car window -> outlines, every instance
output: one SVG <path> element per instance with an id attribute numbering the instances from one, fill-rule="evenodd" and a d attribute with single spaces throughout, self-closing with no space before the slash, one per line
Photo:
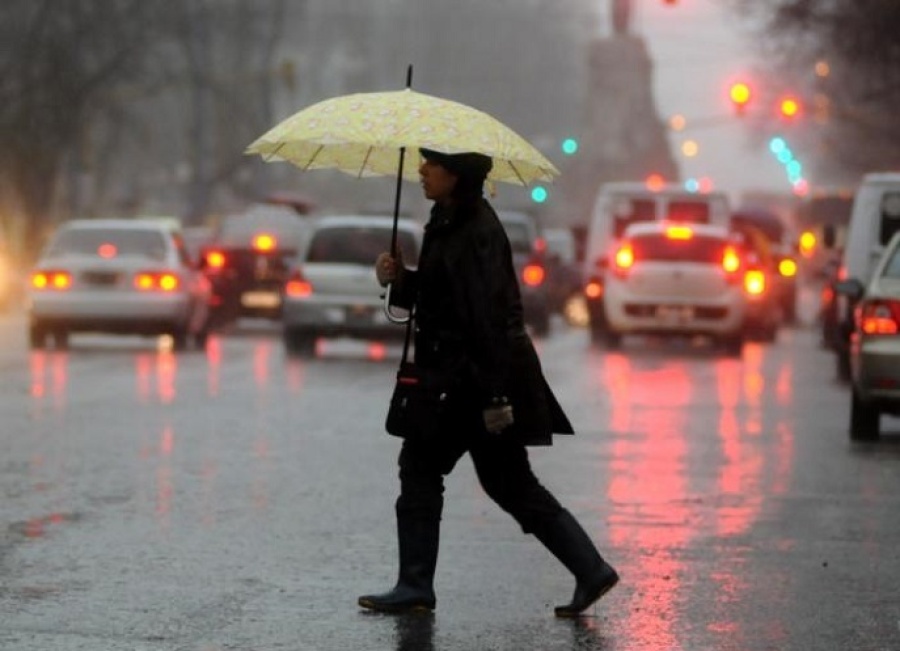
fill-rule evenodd
<path id="1" fill-rule="evenodd" d="M 503 222 L 513 253 L 522 253 L 529 254 L 533 252 L 534 244 L 531 237 L 531 232 L 527 224 L 520 222 Z"/>
<path id="2" fill-rule="evenodd" d="M 894 247 L 893 251 L 884 268 L 883 277 L 892 278 L 900 278 L 900 247 Z"/>
<path id="3" fill-rule="evenodd" d="M 327 263 L 372 265 L 379 254 L 389 249 L 391 234 L 390 229 L 359 226 L 343 226 L 319 229 L 313 236 L 307 249 L 306 261 L 314 263 Z M 398 246 L 403 254 L 405 264 L 415 266 L 418 253 L 418 249 L 415 238 L 410 232 L 398 230 Z"/>
<path id="4" fill-rule="evenodd" d="M 620 197 L 615 199 L 613 210 L 614 216 L 614 233 L 616 237 L 621 237 L 626 227 L 633 223 L 653 221 L 656 219 L 656 201 L 653 199 L 645 199 Z"/>
<path id="5" fill-rule="evenodd" d="M 881 207 L 881 216 L 880 243 L 885 246 L 888 243 L 895 232 L 900 231 L 900 192 L 886 192 L 882 198 Z"/>
<path id="6" fill-rule="evenodd" d="M 672 239 L 660 234 L 650 234 L 637 236 L 631 239 L 631 246 L 636 260 L 664 261 L 708 263 L 719 264 L 723 258 L 726 242 L 720 238 L 695 234 L 689 239 Z"/>
<path id="7" fill-rule="evenodd" d="M 66 229 L 58 232 L 48 248 L 48 255 L 77 254 L 110 257 L 126 255 L 136 255 L 158 260 L 165 259 L 167 249 L 165 239 L 161 232 L 150 230 L 90 228 L 91 229 Z"/>
<path id="8" fill-rule="evenodd" d="M 669 203 L 667 213 L 667 218 L 673 221 L 695 223 L 710 223 L 710 205 L 707 201 L 685 200 L 674 200 Z"/>

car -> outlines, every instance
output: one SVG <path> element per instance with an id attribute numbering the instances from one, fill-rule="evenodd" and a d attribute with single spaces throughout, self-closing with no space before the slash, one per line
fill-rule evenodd
<path id="1" fill-rule="evenodd" d="M 403 338 L 406 330 L 390 320 L 385 312 L 384 290 L 378 284 L 373 268 L 377 256 L 390 248 L 393 220 L 390 216 L 366 214 L 345 214 L 318 217 L 312 221 L 306 239 L 290 262 L 290 270 L 282 291 L 282 332 L 285 351 L 290 355 L 308 356 L 314 354 L 317 339 L 321 337 L 341 337 L 390 339 Z M 397 244 L 406 266 L 416 267 L 424 229 L 419 222 L 406 218 L 397 218 Z"/>
<path id="2" fill-rule="evenodd" d="M 837 276 L 840 280 L 856 280 L 863 286 L 867 285 L 886 245 L 896 231 L 900 231 L 900 172 L 877 172 L 864 175 L 854 198 L 840 265 Z M 836 284 L 835 304 L 837 327 L 837 333 L 833 340 L 838 378 L 848 380 L 850 376 L 850 362 L 849 358 L 850 336 L 854 327 L 854 316 L 855 298 L 840 291 L 839 287 L 848 287 L 840 282 Z"/>
<path id="3" fill-rule="evenodd" d="M 532 215 L 524 211 L 508 209 L 497 210 L 498 217 L 506 232 L 511 247 L 513 262 L 519 283 L 525 322 L 535 336 L 542 337 L 549 334 L 551 326 L 552 301 L 549 286 L 547 281 L 546 246 L 537 219 Z"/>
<path id="4" fill-rule="evenodd" d="M 769 256 L 771 260 L 771 268 L 767 270 L 771 280 L 770 292 L 774 298 L 774 307 L 780 312 L 781 322 L 792 324 L 797 321 L 798 283 L 799 262 L 795 238 L 785 222 L 775 213 L 764 209 L 750 207 L 734 211 L 730 218 L 730 226 L 735 229 L 745 226 L 752 226 L 763 234 L 768 241 Z"/>
<path id="5" fill-rule="evenodd" d="M 584 309 L 579 310 L 582 300 L 582 285 L 579 265 L 576 259 L 576 244 L 574 234 L 570 228 L 554 227 L 543 229 L 543 238 L 545 242 L 546 279 L 551 310 L 562 314 L 571 324 Z"/>
<path id="6" fill-rule="evenodd" d="M 713 338 L 729 355 L 740 355 L 745 341 L 748 316 L 754 307 L 749 295 L 759 289 L 761 278 L 759 270 L 749 269 L 741 243 L 727 227 L 718 225 L 655 221 L 630 224 L 626 227 L 614 249 L 607 257 L 609 261 L 602 287 L 586 294 L 595 302 L 601 303 L 598 311 L 604 315 L 604 324 L 591 323 L 591 341 L 613 349 L 620 347 L 623 336 L 633 334 L 672 336 L 705 336 Z"/>
<path id="7" fill-rule="evenodd" d="M 748 313 L 745 320 L 745 328 L 748 339 L 763 342 L 772 342 L 776 340 L 778 332 L 784 320 L 784 313 L 780 303 L 783 299 L 783 294 L 778 293 L 781 276 L 779 272 L 776 255 L 772 252 L 771 241 L 761 229 L 748 223 L 738 221 L 732 222 L 731 229 L 741 241 L 746 272 L 751 278 L 745 283 L 748 299 Z"/>
<path id="8" fill-rule="evenodd" d="M 852 440 L 872 440 L 880 437 L 880 420 L 883 413 L 900 415 L 900 231 L 890 239 L 866 286 L 856 278 L 839 283 L 841 292 L 854 298 L 854 327 L 850 339 L 851 399 L 849 433 Z"/>
<path id="9" fill-rule="evenodd" d="M 62 224 L 55 232 L 40 255 L 31 277 L 28 300 L 28 327 L 30 347 L 43 349 L 51 338 L 57 348 L 67 348 L 70 334 L 88 332 L 143 335 L 171 335 L 175 349 L 185 349 L 191 340 L 197 347 L 204 347 L 208 338 L 211 288 L 207 279 L 190 260 L 177 228 L 160 220 L 114 219 L 73 220 Z"/>
<path id="10" fill-rule="evenodd" d="M 310 217 L 298 214 L 293 207 L 269 204 L 255 204 L 243 212 L 226 216 L 218 224 L 211 239 L 202 249 L 202 268 L 211 281 L 214 295 L 213 318 L 216 327 L 225 327 L 243 318 L 257 318 L 278 321 L 282 314 L 282 289 L 289 273 L 289 260 L 295 256 L 307 233 Z"/>

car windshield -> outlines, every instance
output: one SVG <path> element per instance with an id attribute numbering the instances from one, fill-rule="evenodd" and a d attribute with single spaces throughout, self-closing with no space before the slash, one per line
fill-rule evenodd
<path id="1" fill-rule="evenodd" d="M 221 223 L 218 232 L 218 241 L 226 246 L 245 247 L 250 247 L 255 237 L 263 233 L 273 236 L 276 241 L 276 248 L 285 249 L 297 249 L 302 241 L 307 228 L 306 220 L 294 214 L 289 214 L 273 210 L 267 211 L 259 211 L 226 217 Z"/>
<path id="2" fill-rule="evenodd" d="M 340 226 L 320 229 L 313 235 L 306 256 L 307 263 L 326 263 L 372 265 L 379 254 L 390 248 L 391 229 L 378 227 L 358 226 Z M 398 244 L 406 264 L 415 265 L 418 252 L 414 236 L 409 232 L 398 230 Z"/>
<path id="3" fill-rule="evenodd" d="M 635 259 L 645 261 L 684 262 L 707 263 L 718 264 L 722 261 L 725 247 L 727 243 L 721 238 L 694 233 L 689 239 L 674 239 L 662 234 L 650 234 L 631 237 L 631 244 Z"/>
<path id="4" fill-rule="evenodd" d="M 162 233 L 155 230 L 101 228 L 73 229 L 60 230 L 49 247 L 47 254 L 53 256 L 68 254 L 95 255 L 103 257 L 111 257 L 127 255 L 134 256 L 142 256 L 157 260 L 166 259 L 166 242 Z"/>

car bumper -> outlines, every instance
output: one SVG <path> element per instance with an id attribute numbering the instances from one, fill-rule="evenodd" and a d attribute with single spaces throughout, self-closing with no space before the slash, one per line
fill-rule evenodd
<path id="1" fill-rule="evenodd" d="M 851 360 L 854 387 L 863 399 L 869 401 L 884 401 L 896 403 L 897 408 L 900 409 L 900 337 L 873 337 L 860 341 L 854 341 L 852 345 Z"/>
<path id="2" fill-rule="evenodd" d="M 325 336 L 394 337 L 404 337 L 405 329 L 402 325 L 390 321 L 385 313 L 383 302 L 374 303 L 367 300 L 353 303 L 333 302 L 298 301 L 287 299 L 282 303 L 282 322 L 285 329 L 303 330 Z M 406 312 L 397 310 L 397 316 L 404 317 Z"/>
<path id="3" fill-rule="evenodd" d="M 735 334 L 742 331 L 745 322 L 746 308 L 745 304 L 734 301 L 702 302 L 673 302 L 660 299 L 651 301 L 637 300 L 631 297 L 623 296 L 617 299 L 608 295 L 604 305 L 605 318 L 610 328 L 622 334 L 666 334 L 707 335 L 718 336 Z"/>
<path id="4" fill-rule="evenodd" d="M 184 294 L 170 295 L 131 294 L 113 293 L 106 295 L 88 295 L 77 293 L 72 294 L 32 295 L 29 302 L 29 313 L 32 321 L 63 323 L 71 323 L 73 328 L 80 323 L 90 323 L 139 324 L 143 322 L 178 324 L 186 323 L 190 312 L 190 297 Z"/>

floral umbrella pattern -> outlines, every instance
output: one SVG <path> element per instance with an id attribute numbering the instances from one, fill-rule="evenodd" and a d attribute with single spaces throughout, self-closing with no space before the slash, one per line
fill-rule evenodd
<path id="1" fill-rule="evenodd" d="M 336 169 L 360 177 L 397 175 L 401 148 L 412 150 L 422 147 L 445 153 L 477 152 L 493 157 L 494 165 L 488 180 L 527 185 L 535 181 L 551 181 L 560 171 L 526 140 L 487 113 L 460 103 L 413 91 L 408 88 L 400 91 L 352 94 L 325 100 L 303 109 L 274 127 L 250 145 L 245 153 L 261 155 L 266 161 L 287 161 L 303 169 Z M 418 181 L 416 166 L 406 166 L 403 178 Z"/>

